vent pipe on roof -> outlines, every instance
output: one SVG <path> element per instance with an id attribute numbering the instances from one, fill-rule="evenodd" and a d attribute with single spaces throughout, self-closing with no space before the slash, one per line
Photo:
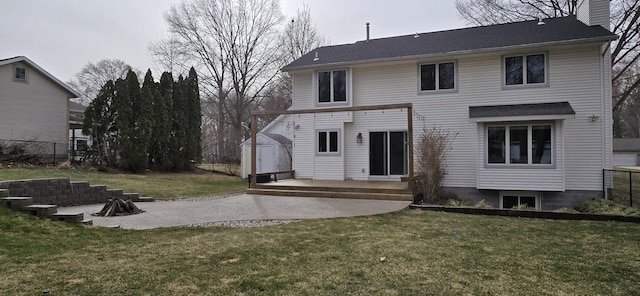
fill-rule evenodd
<path id="1" fill-rule="evenodd" d="M 541 17 L 539 17 L 539 21 L 538 21 L 537 25 L 545 25 L 545 23 Z"/>
<path id="2" fill-rule="evenodd" d="M 368 21 L 366 24 L 366 41 L 367 43 L 370 39 L 370 24 Z"/>

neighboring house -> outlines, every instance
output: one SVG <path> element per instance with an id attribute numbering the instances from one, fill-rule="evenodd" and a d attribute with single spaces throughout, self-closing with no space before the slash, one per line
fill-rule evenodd
<path id="1" fill-rule="evenodd" d="M 34 153 L 40 154 L 48 158 L 56 154 L 56 159 L 66 159 L 69 145 L 69 99 L 81 96 L 77 92 L 26 57 L 20 56 L 0 60 L 0 140 L 4 142 L 19 143 L 28 143 L 28 149 L 32 149 Z"/>
<path id="2" fill-rule="evenodd" d="M 614 138 L 613 141 L 613 166 L 637 166 L 638 164 L 637 158 L 640 151 L 640 138 Z"/>
<path id="3" fill-rule="evenodd" d="M 257 174 L 290 171 L 292 170 L 292 144 L 291 137 L 293 126 L 293 121 L 287 121 L 288 117 L 281 114 L 271 122 L 256 135 L 256 170 Z M 251 173 L 251 138 L 241 143 L 241 178 L 247 178 Z"/>
<path id="4" fill-rule="evenodd" d="M 436 127 L 451 132 L 451 148 L 446 155 L 447 174 L 444 181 L 445 189 L 462 198 L 477 201 L 482 199 L 502 208 L 523 204 L 540 209 L 551 209 L 578 204 L 587 199 L 602 196 L 603 169 L 611 169 L 612 136 L 610 42 L 617 37 L 609 31 L 609 0 L 580 1 L 577 16 L 538 20 L 368 40 L 349 44 L 321 47 L 282 68 L 293 76 L 293 110 L 313 110 L 335 107 L 350 107 L 405 103 L 412 103 L 414 144 L 418 142 L 422 130 Z M 296 178 L 331 180 L 398 180 L 408 174 L 408 132 L 407 108 L 390 110 L 295 114 L 293 166 Z"/>
<path id="5" fill-rule="evenodd" d="M 81 104 L 70 101 L 69 104 L 69 139 L 71 154 L 74 160 L 79 161 L 83 160 L 89 146 L 91 144 L 89 136 L 82 133 L 82 129 L 84 116 L 84 112 L 87 107 Z"/>

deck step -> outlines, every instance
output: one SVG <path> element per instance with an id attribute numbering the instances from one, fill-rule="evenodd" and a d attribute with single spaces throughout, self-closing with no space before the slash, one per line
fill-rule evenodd
<path id="1" fill-rule="evenodd" d="M 4 197 L 0 198 L 0 205 L 4 207 L 16 210 L 19 210 L 25 207 L 33 204 L 33 198 L 31 197 Z"/>
<path id="2" fill-rule="evenodd" d="M 85 220 L 84 217 L 84 213 L 56 213 L 52 215 L 49 217 L 53 220 L 57 221 L 61 221 L 73 223 L 80 223 Z"/>
<path id="3" fill-rule="evenodd" d="M 380 200 L 386 200 L 409 201 L 413 200 L 412 195 L 409 193 L 402 194 L 392 193 L 380 193 L 358 192 L 323 191 L 297 190 L 257 189 L 249 189 L 245 192 L 248 194 L 284 196 L 308 197 L 327 198 L 363 199 Z"/>
<path id="4" fill-rule="evenodd" d="M 22 210 L 28 211 L 35 215 L 39 217 L 48 217 L 56 213 L 57 213 L 57 205 L 30 205 L 22 208 L 24 209 Z"/>
<path id="5" fill-rule="evenodd" d="M 285 185 L 280 185 L 276 183 L 266 183 L 262 184 L 256 184 L 253 189 L 285 190 L 290 191 L 303 191 L 326 192 L 343 192 L 366 193 L 371 193 L 378 194 L 376 193 L 387 194 L 410 194 L 409 188 L 405 183 L 400 183 L 406 185 L 400 188 L 382 188 L 373 186 L 369 187 L 364 187 L 360 186 L 356 187 L 328 186 L 307 186 Z"/>
<path id="6" fill-rule="evenodd" d="M 0 189 L 0 197 L 9 197 L 9 190 L 7 189 Z"/>

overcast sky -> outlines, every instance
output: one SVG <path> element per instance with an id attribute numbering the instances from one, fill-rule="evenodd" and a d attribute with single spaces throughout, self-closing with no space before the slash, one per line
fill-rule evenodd
<path id="1" fill-rule="evenodd" d="M 154 69 L 147 48 L 150 42 L 160 40 L 166 35 L 165 12 L 180 0 L 60 0 L 53 1 L 41 0 L 3 0 L 0 6 L 0 59 L 24 55 L 61 80 L 68 81 L 88 62 L 96 62 L 104 58 L 120 59 L 144 71 L 148 68 Z M 310 8 L 312 19 L 321 34 L 328 38 L 332 44 L 352 43 L 365 38 L 365 22 L 371 22 L 371 38 L 376 38 L 465 27 L 464 23 L 458 16 L 452 1 L 432 0 L 398 0 L 386 1 L 358 0 L 280 0 L 282 11 L 287 20 L 306 4 Z"/>

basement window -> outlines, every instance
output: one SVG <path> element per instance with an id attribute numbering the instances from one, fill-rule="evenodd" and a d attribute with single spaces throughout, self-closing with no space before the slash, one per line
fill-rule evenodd
<path id="1" fill-rule="evenodd" d="M 540 195 L 538 192 L 520 191 L 501 191 L 500 194 L 500 208 L 505 209 L 509 209 L 517 207 L 525 207 L 540 210 Z"/>

